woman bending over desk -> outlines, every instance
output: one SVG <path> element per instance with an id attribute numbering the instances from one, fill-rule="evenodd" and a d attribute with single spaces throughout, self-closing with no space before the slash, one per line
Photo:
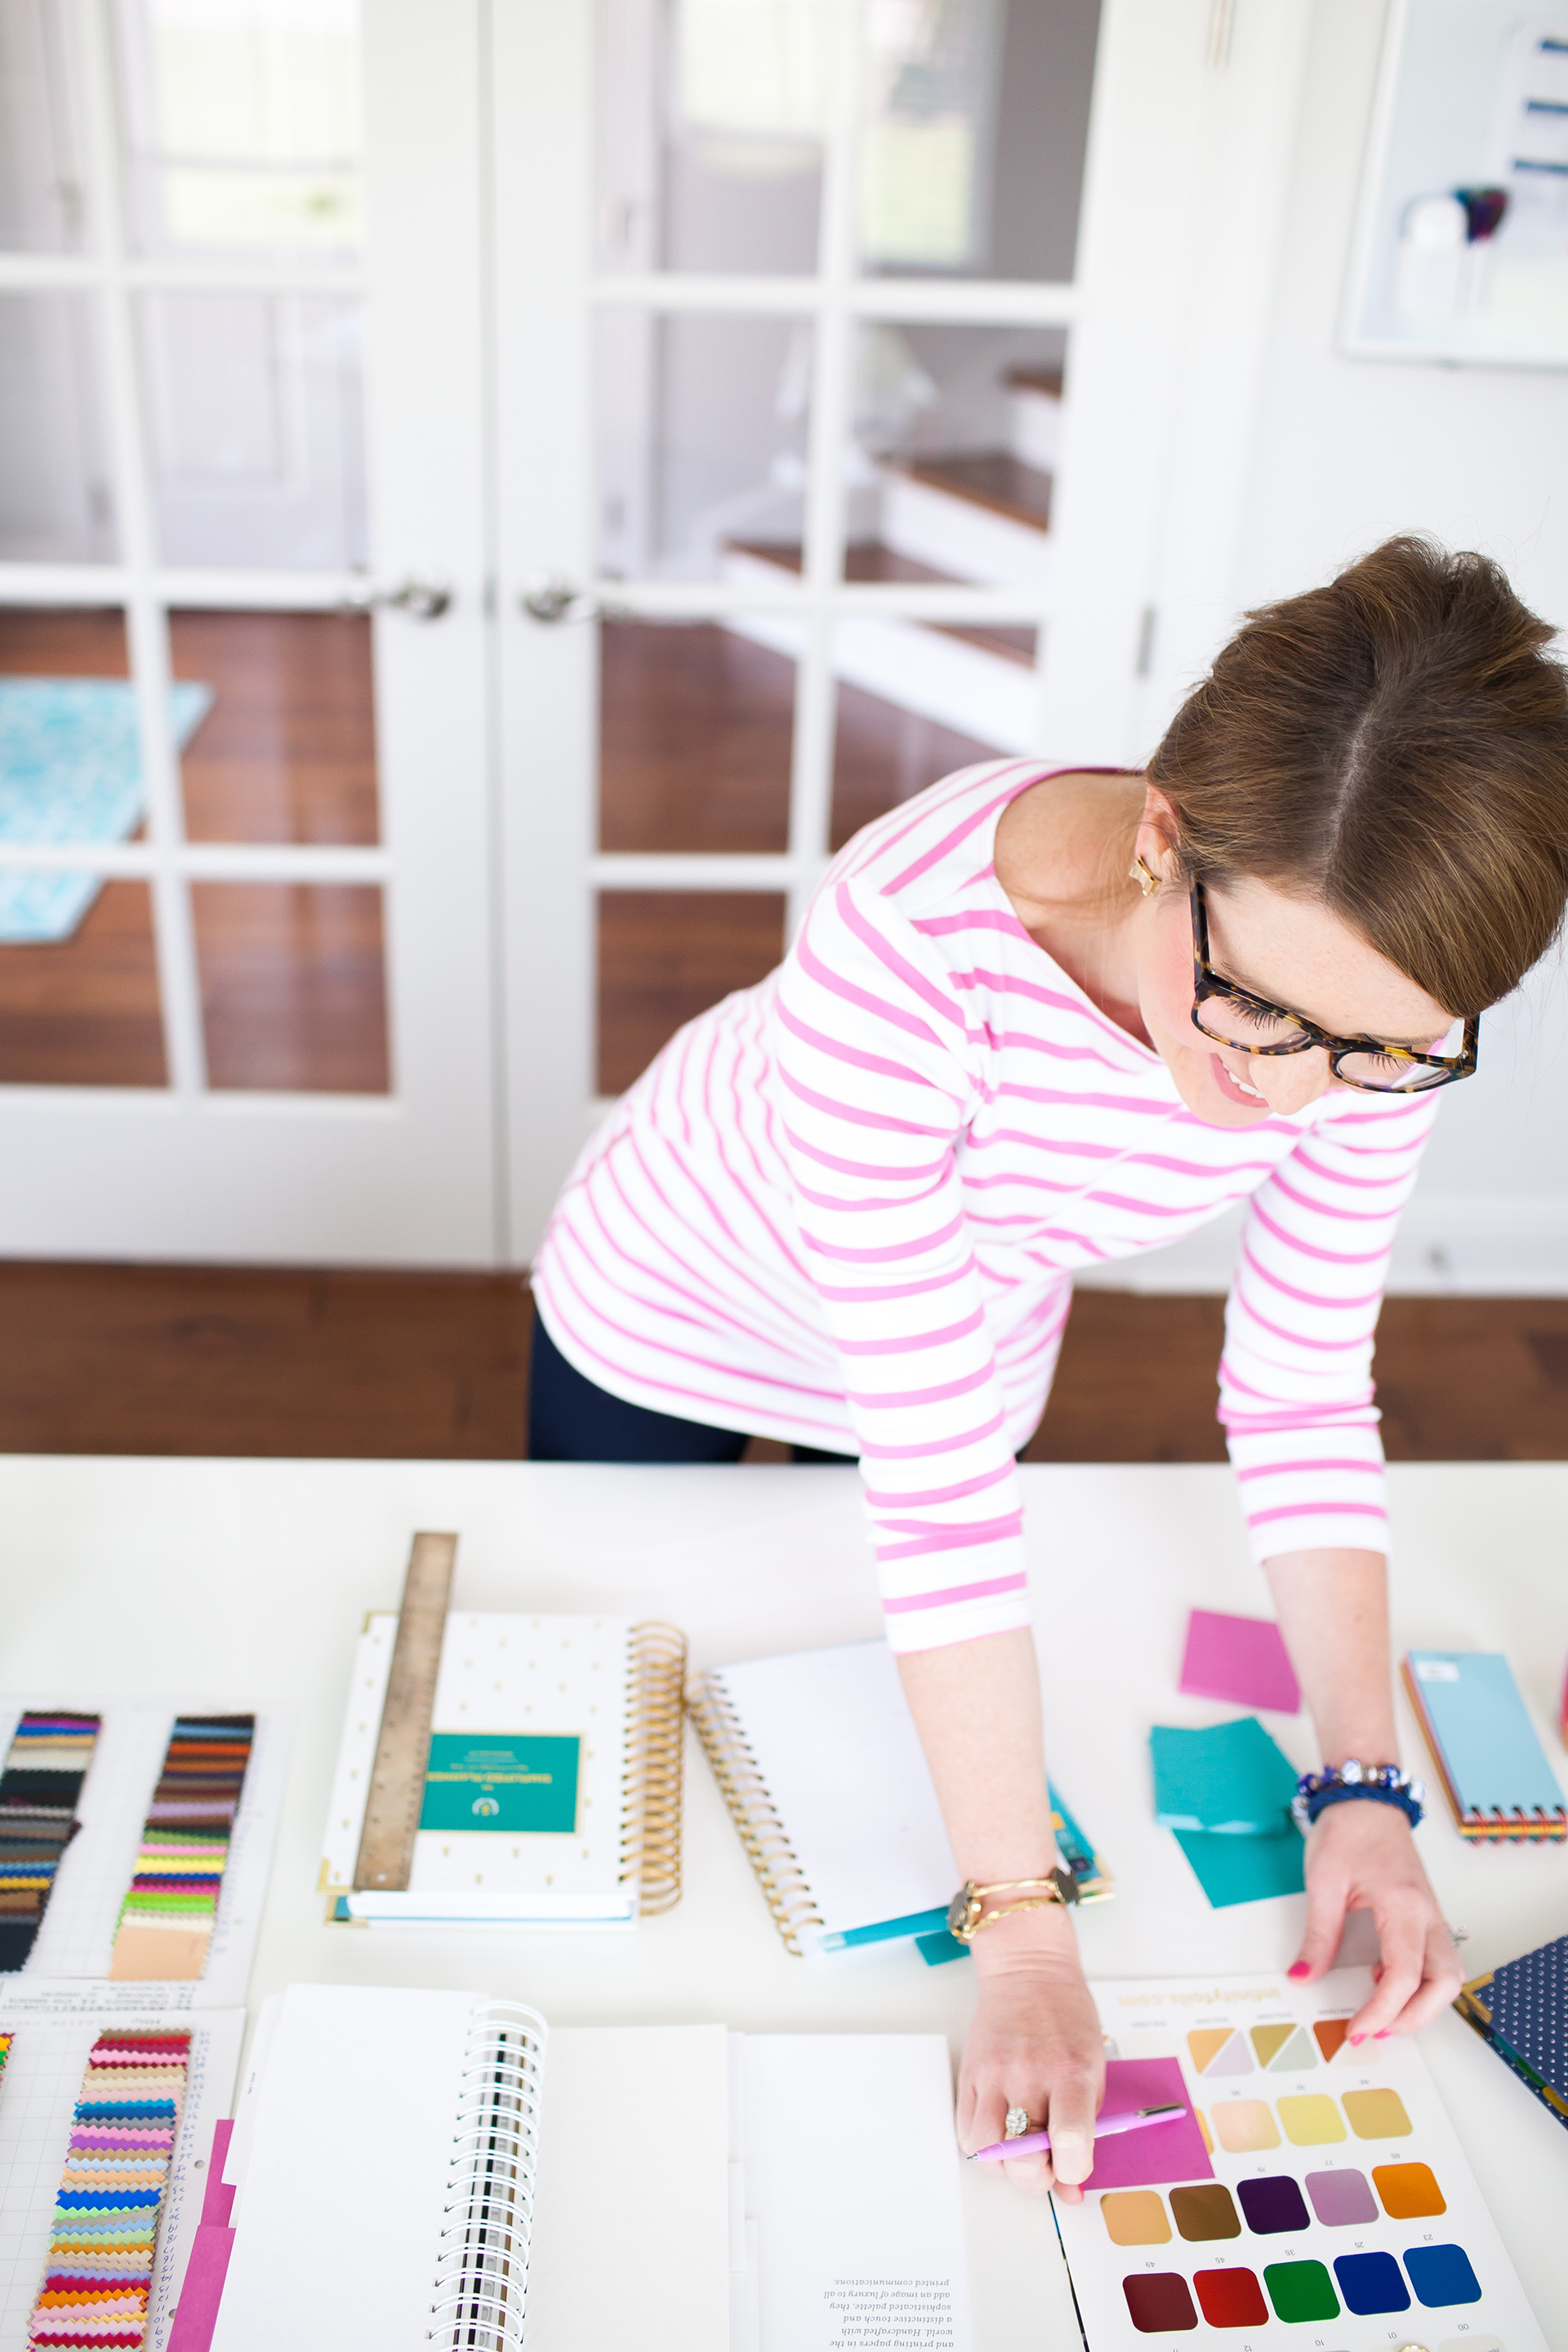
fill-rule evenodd
<path id="1" fill-rule="evenodd" d="M 791 1443 L 804 1458 L 859 1457 L 890 1642 L 965 1881 L 980 1996 L 959 2083 L 959 2133 L 970 2147 L 1002 2138 L 1007 2110 L 1049 2119 L 1054 2148 L 1006 2168 L 1026 2188 L 1072 2187 L 1089 2173 L 1102 2058 L 1052 1836 L 1015 1460 L 1044 1410 L 1077 1270 L 1131 1257 L 1248 1202 L 1219 1373 L 1219 1407 L 1249 1528 L 1329 1769 L 1396 1763 L 1386 1611 L 1384 1480 L 1370 1360 L 1391 1244 L 1442 1089 L 1475 1072 L 1480 1015 L 1512 990 L 1557 934 L 1568 889 L 1568 688 L 1540 623 L 1484 559 L 1395 539 L 1322 587 L 1252 614 L 1179 712 L 1144 772 L 1045 770 L 1021 759 L 965 769 L 863 830 L 837 858 L 783 967 L 679 1031 L 594 1139 L 563 1194 L 538 1264 L 532 1452 L 545 1458 L 732 1462 L 751 1432 Z M 1348 1906 L 1373 1910 L 1383 1965 L 1353 2036 L 1415 2030 L 1455 1996 L 1461 1974 L 1396 1790 L 1351 1771 L 1309 1830 L 1307 1930 L 1293 1976 L 1313 1979 L 1331 1964 Z"/>

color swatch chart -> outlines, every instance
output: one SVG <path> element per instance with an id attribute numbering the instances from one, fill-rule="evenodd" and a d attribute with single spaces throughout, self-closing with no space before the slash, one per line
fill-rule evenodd
<path id="1" fill-rule="evenodd" d="M 199 2214 L 214 2124 L 228 2109 L 244 2021 L 240 2011 L 190 2016 L 145 2009 L 118 2015 L 5 2014 L 0 2039 L 10 2042 L 0 2078 L 0 2352 L 57 2352 L 57 2347 L 95 2345 L 129 2352 L 164 2352 L 184 2259 Z"/>
<path id="2" fill-rule="evenodd" d="M 1104 2142 L 1081 2206 L 1052 2202 L 1090 2347 L 1187 2346 L 1208 2340 L 1303 2345 L 1323 2352 L 1379 2352 L 1413 2345 L 1426 2352 L 1545 2352 L 1543 2341 L 1415 2042 L 1402 2035 L 1352 2048 L 1347 2022 L 1372 1991 L 1370 1974 L 1355 1969 L 1300 1990 L 1283 1978 L 1104 1984 L 1094 1989 L 1110 2054 L 1107 2108 L 1183 2098 L 1192 2116 Z"/>
<path id="3" fill-rule="evenodd" d="M 109 1973 L 116 1980 L 189 1980 L 202 1976 L 216 1916 L 218 1898 L 255 1730 L 255 1717 L 247 1716 L 176 1719 L 155 1787 L 136 1858 L 133 1876 L 121 1910 Z"/>
<path id="4" fill-rule="evenodd" d="M 65 1851 L 79 1829 L 76 1810 L 101 1722 L 96 1715 L 37 1710 L 24 1713 L 15 1729 L 0 1780 L 0 1970 L 20 1969 L 32 1952 Z"/>

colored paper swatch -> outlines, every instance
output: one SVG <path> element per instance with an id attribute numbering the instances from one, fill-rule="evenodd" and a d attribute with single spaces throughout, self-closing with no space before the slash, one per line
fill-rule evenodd
<path id="1" fill-rule="evenodd" d="M 1266 2100 L 1244 2099 L 1216 2104 L 1212 2110 L 1215 2129 L 1222 2147 L 1229 2154 L 1240 2155 L 1259 2153 L 1278 2147 L 1281 2144 L 1271 2109 Z"/>
<path id="2" fill-rule="evenodd" d="M 1290 1807 L 1297 1791 L 1297 1772 L 1256 1717 L 1196 1729 L 1155 1725 L 1149 1735 L 1153 1765 L 1155 1818 L 1159 1825 L 1179 1831 L 1252 1836 L 1275 1834 L 1290 1826 Z"/>
<path id="3" fill-rule="evenodd" d="M 1403 1675 L 1457 1825 L 1467 1839 L 1486 1842 L 1562 1842 L 1568 1837 L 1568 1808 L 1504 1656 L 1500 1654 L 1410 1652 L 1404 1662 Z"/>
<path id="4" fill-rule="evenodd" d="M 1217 2028 L 1194 2029 L 1186 2037 L 1189 2053 L 1194 2071 L 1204 2076 L 1230 2077 L 1250 2074 L 1254 2065 L 1246 2036 L 1229 2026 Z"/>
<path id="5" fill-rule="evenodd" d="M 236 2235 L 230 2225 L 237 2189 L 222 2179 L 235 2125 L 230 2119 L 216 2122 L 208 2165 L 201 2217 L 193 2240 L 168 2340 L 167 2352 L 210 2352 Z"/>
<path id="6" fill-rule="evenodd" d="M 1318 2221 L 1323 2227 L 1337 2228 L 1367 2224 L 1379 2219 L 1378 2206 L 1364 2175 L 1355 2168 L 1346 2168 L 1310 2172 L 1306 2177 L 1305 2186 Z"/>
<path id="7" fill-rule="evenodd" d="M 1112 2113 L 1177 2103 L 1184 2111 L 1171 2120 L 1096 2141 L 1093 2167 L 1084 2186 L 1095 2189 L 1134 2188 L 1178 2181 L 1211 2179 L 1214 2170 L 1189 2102 L 1179 2062 L 1171 2057 L 1111 2061 L 1108 2063 L 1104 2108 Z"/>
<path id="8" fill-rule="evenodd" d="M 109 1970 L 111 1980 L 179 1980 L 198 1979 L 205 1969 L 232 1832 L 254 1736 L 255 1717 L 180 1717 L 175 1721 L 142 1834 L 131 1888 L 122 1905 Z"/>
<path id="9" fill-rule="evenodd" d="M 28 2326 L 29 2347 L 99 2346 L 139 2352 L 145 2339 L 152 2269 L 159 2219 L 171 2166 L 191 2048 L 192 2034 L 110 2031 L 94 2042 L 73 2115 L 68 2154 L 52 2220 L 45 2277 Z"/>
<path id="10" fill-rule="evenodd" d="M 1212 1907 L 1218 1908 L 1302 1893 L 1304 1889 L 1304 1844 L 1300 1833 L 1291 1826 L 1276 1835 L 1237 1835 L 1195 1832 L 1176 1832 L 1176 1840 Z"/>
<path id="11" fill-rule="evenodd" d="M 1196 2272 L 1193 2282 L 1204 2316 L 1210 2326 L 1220 2328 L 1259 2326 L 1268 2322 L 1269 2313 L 1255 2273 L 1244 2267 Z"/>
<path id="12" fill-rule="evenodd" d="M 0 1778 L 0 1970 L 10 1972 L 23 1969 L 30 1954 L 66 1848 L 79 1831 L 76 1810 L 100 1724 L 100 1717 L 57 1711 L 28 1711 L 19 1720 Z"/>
<path id="13" fill-rule="evenodd" d="M 1346 2116 L 1357 2136 L 1363 2138 L 1403 2138 L 1410 2136 L 1412 2128 L 1408 2115 L 1397 2093 L 1391 2089 L 1363 2089 L 1344 2092 L 1342 2101 Z"/>
<path id="14" fill-rule="evenodd" d="M 1291 2324 L 1338 2317 L 1340 2306 L 1327 2271 L 1321 2262 L 1308 2260 L 1265 2266 L 1264 2278 L 1277 2316 Z"/>
<path id="15" fill-rule="evenodd" d="M 1258 1706 L 1288 1714 L 1299 1712 L 1301 1694 L 1278 1625 L 1274 1622 L 1195 1609 L 1190 1613 L 1179 1687 L 1184 1693 L 1243 1706 Z"/>
<path id="16" fill-rule="evenodd" d="M 1101 2200 L 1101 2215 L 1111 2242 L 1119 2245 L 1142 2245 L 1169 2242 L 1172 2234 L 1162 2199 L 1152 2189 L 1108 2192 Z"/>
<path id="17" fill-rule="evenodd" d="M 1279 2115 L 1289 2142 L 1297 2147 L 1326 2146 L 1342 2142 L 1346 2137 L 1344 2126 L 1333 2100 L 1322 2093 L 1279 2098 Z M 1357 2095 L 1368 2099 L 1386 2098 L 1400 2105 L 1394 2094 L 1370 2092 Z"/>
<path id="18" fill-rule="evenodd" d="M 1192 2331 L 1198 2326 L 1198 2319 L 1185 2279 L 1179 2273 L 1156 2273 L 1132 2274 L 1124 2279 L 1123 2289 L 1133 2326 L 1142 2334 L 1159 2334 Z"/>
<path id="19" fill-rule="evenodd" d="M 1173 2188 L 1170 2191 L 1171 2211 L 1182 2238 L 1190 2242 L 1208 2242 L 1239 2237 L 1242 2227 L 1229 2189 L 1221 2182 L 1212 2181 Z"/>

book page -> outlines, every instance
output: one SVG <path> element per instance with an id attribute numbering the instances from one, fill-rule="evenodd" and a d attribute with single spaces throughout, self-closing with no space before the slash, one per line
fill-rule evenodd
<path id="1" fill-rule="evenodd" d="M 729 2036 L 717 2026 L 552 2030 L 545 2065 L 538 2181 L 524 2333 L 530 2352 L 730 2352 Z"/>
<path id="2" fill-rule="evenodd" d="M 731 1700 L 826 1930 L 840 1932 L 948 1905 L 960 1881 L 893 1655 L 882 1641 L 729 1665 L 713 1676 Z"/>
<path id="3" fill-rule="evenodd" d="M 466 1993 L 294 1984 L 286 1993 L 268 2055 L 251 2144 L 233 2217 L 237 2233 L 213 2342 L 213 2352 L 339 2352 L 347 2346 L 374 2346 L 377 2352 L 426 2352 L 468 2027 L 478 1999 Z"/>
<path id="4" fill-rule="evenodd" d="M 941 2035 L 746 2035 L 743 2043 L 743 2180 L 747 2220 L 754 2225 L 761 2352 L 970 2352 L 972 2338 L 949 2052 Z"/>

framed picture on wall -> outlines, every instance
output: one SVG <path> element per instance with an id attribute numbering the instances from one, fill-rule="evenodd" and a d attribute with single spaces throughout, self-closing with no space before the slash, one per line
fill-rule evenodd
<path id="1" fill-rule="evenodd" d="M 1342 341 L 1352 356 L 1489 365 L 1568 368 L 1568 0 L 1391 0 L 1349 275 Z"/>

